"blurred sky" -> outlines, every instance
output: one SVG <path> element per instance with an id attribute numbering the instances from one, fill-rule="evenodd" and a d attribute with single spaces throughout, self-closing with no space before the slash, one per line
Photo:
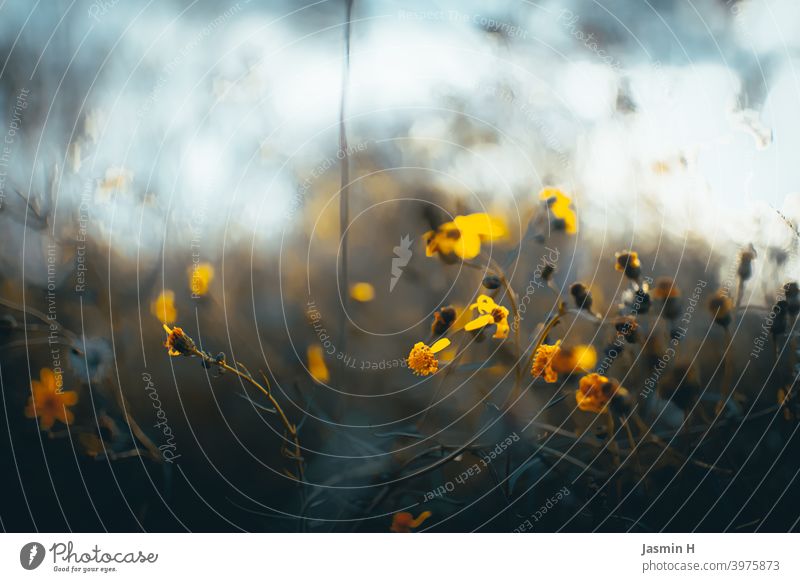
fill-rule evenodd
<path id="1" fill-rule="evenodd" d="M 583 224 L 591 228 L 657 228 L 682 234 L 688 230 L 740 244 L 771 235 L 772 208 L 783 208 L 790 217 L 800 221 L 800 207 L 791 195 L 800 191 L 800 117 L 797 113 L 800 84 L 795 66 L 800 48 L 800 3 L 795 0 L 507 1 L 412 2 L 355 0 L 349 109 L 350 143 L 398 139 L 385 165 L 421 165 L 454 177 L 483 201 L 524 199 L 546 183 L 563 184 L 579 198 Z M 344 2 L 65 2 L 8 0 L 0 8 L 0 115 L 8 128 L 19 91 L 30 90 L 30 102 L 13 148 L 9 181 L 36 198 L 46 187 L 49 167 L 63 168 L 57 186 L 59 212 L 77 208 L 87 187 L 91 189 L 94 223 L 114 233 L 110 241 L 128 249 L 161 241 L 158 227 L 147 232 L 148 217 L 181 221 L 188 205 L 214 209 L 213 227 L 268 238 L 299 222 L 293 205 L 307 203 L 308 192 L 298 198 L 298 184 L 336 150 L 341 75 Z M 123 185 L 110 196 L 101 183 Z"/>

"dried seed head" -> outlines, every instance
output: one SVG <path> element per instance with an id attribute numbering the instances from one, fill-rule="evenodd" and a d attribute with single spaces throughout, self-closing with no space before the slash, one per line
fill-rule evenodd
<path id="1" fill-rule="evenodd" d="M 712 297 L 709 301 L 709 308 L 716 323 L 726 328 L 732 321 L 732 313 L 734 305 L 732 301 L 725 290 L 719 289 Z"/>
<path id="2" fill-rule="evenodd" d="M 167 334 L 167 338 L 164 344 L 168 351 L 170 356 L 191 356 L 195 354 L 196 346 L 192 338 L 184 333 L 181 327 L 170 328 L 164 323 L 163 328 Z"/>
<path id="3" fill-rule="evenodd" d="M 750 279 L 752 275 L 752 261 L 756 258 L 757 254 L 751 243 L 748 249 L 742 250 L 739 254 L 739 264 L 737 270 L 738 277 L 743 281 Z"/>
<path id="4" fill-rule="evenodd" d="M 591 310 L 593 299 L 588 287 L 582 283 L 576 282 L 571 285 L 569 290 L 574 299 L 576 305 L 578 309 Z"/>
<path id="5" fill-rule="evenodd" d="M 615 264 L 615 268 L 616 270 L 624 273 L 627 278 L 634 280 L 638 280 L 641 274 L 641 264 L 638 256 L 638 252 L 627 250 L 616 253 Z"/>
<path id="6" fill-rule="evenodd" d="M 638 324 L 635 318 L 631 316 L 619 316 L 614 321 L 614 326 L 618 334 L 622 336 L 628 343 L 636 343 L 638 336 Z"/>
<path id="7" fill-rule="evenodd" d="M 434 313 L 434 320 L 431 327 L 432 333 L 436 336 L 443 335 L 452 325 L 456 319 L 457 315 L 455 308 L 448 306 L 441 308 Z"/>
<path id="8" fill-rule="evenodd" d="M 668 277 L 659 277 L 656 281 L 652 292 L 653 298 L 660 300 L 665 300 L 669 298 L 680 298 L 681 293 L 679 288 L 672 278 Z"/>
<path id="9" fill-rule="evenodd" d="M 486 288 L 490 290 L 495 290 L 499 288 L 502 284 L 501 280 L 498 276 L 494 275 L 488 275 L 482 280 L 482 285 Z"/>

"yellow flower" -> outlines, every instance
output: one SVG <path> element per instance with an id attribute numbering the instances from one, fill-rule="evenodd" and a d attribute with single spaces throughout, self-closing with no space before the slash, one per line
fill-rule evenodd
<path id="1" fill-rule="evenodd" d="M 575 234 L 578 229 L 577 215 L 572 206 L 572 199 L 557 188 L 551 187 L 546 187 L 541 190 L 539 194 L 540 200 L 546 201 L 554 223 L 564 230 L 568 234 Z"/>
<path id="2" fill-rule="evenodd" d="M 416 519 L 410 512 L 401 512 L 394 514 L 391 527 L 391 531 L 397 533 L 411 533 L 411 530 L 418 527 L 433 514 L 429 511 L 423 511 Z"/>
<path id="3" fill-rule="evenodd" d="M 169 290 L 164 290 L 151 304 L 150 312 L 165 324 L 173 324 L 177 319 L 177 311 L 175 305 L 175 295 L 173 291 Z"/>
<path id="4" fill-rule="evenodd" d="M 322 384 L 327 383 L 330 378 L 330 374 L 324 359 L 322 347 L 318 345 L 308 346 L 307 353 L 308 369 L 313 379 L 317 382 Z"/>
<path id="5" fill-rule="evenodd" d="M 185 334 L 181 327 L 170 328 L 164 323 L 163 328 L 167 334 L 167 338 L 164 345 L 168 350 L 169 355 L 173 357 L 184 355 L 185 356 L 192 356 L 196 347 L 192 338 Z"/>
<path id="6" fill-rule="evenodd" d="M 597 363 L 597 352 L 593 346 L 580 344 L 573 347 L 565 347 L 560 349 L 553 359 L 552 364 L 553 369 L 558 373 L 563 374 L 570 374 L 574 372 L 585 372 L 594 368 Z"/>
<path id="7" fill-rule="evenodd" d="M 375 296 L 375 289 L 370 283 L 360 282 L 351 286 L 350 290 L 350 294 L 353 299 L 359 302 L 369 302 L 373 300 Z"/>
<path id="8" fill-rule="evenodd" d="M 548 383 L 555 383 L 558 379 L 557 373 L 552 366 L 554 358 L 559 354 L 561 341 L 559 340 L 554 344 L 550 345 L 546 344 L 541 344 L 537 349 L 535 353 L 531 372 L 534 378 L 542 377 Z"/>
<path id="9" fill-rule="evenodd" d="M 437 253 L 444 256 L 454 254 L 463 259 L 473 259 L 480 253 L 482 242 L 491 242 L 507 236 L 507 229 L 501 218 L 484 213 L 476 213 L 464 216 L 456 216 L 453 221 L 441 225 L 436 230 L 425 233 L 424 238 L 426 242 L 426 255 L 430 257 Z"/>
<path id="10" fill-rule="evenodd" d="M 208 292 L 211 283 L 214 277 L 215 271 L 213 265 L 207 262 L 204 262 L 191 266 L 188 270 L 190 288 L 193 296 L 205 296 Z"/>
<path id="11" fill-rule="evenodd" d="M 448 338 L 442 338 L 435 342 L 432 346 L 428 346 L 423 342 L 419 342 L 415 344 L 410 353 L 407 360 L 408 366 L 416 375 L 425 376 L 432 374 L 438 371 L 438 361 L 434 355 L 449 346 L 451 342 Z"/>
<path id="12" fill-rule="evenodd" d="M 575 394 L 578 407 L 582 410 L 597 413 L 603 412 L 611 400 L 616 396 L 626 396 L 628 393 L 626 389 L 620 386 L 618 382 L 596 373 L 592 373 L 585 376 L 580 380 L 579 387 Z"/>
<path id="13" fill-rule="evenodd" d="M 39 418 L 41 429 L 50 430 L 57 419 L 68 426 L 74 419 L 74 415 L 67 407 L 76 405 L 78 398 L 77 392 L 60 390 L 62 384 L 61 375 L 57 375 L 47 367 L 40 370 L 40 380 L 32 380 L 31 385 L 32 395 L 29 399 L 24 414 L 29 418 Z"/>
<path id="14" fill-rule="evenodd" d="M 497 339 L 504 339 L 508 336 L 509 330 L 509 324 L 507 319 L 509 314 L 508 309 L 495 303 L 493 299 L 486 295 L 480 295 L 476 303 L 470 306 L 470 309 L 478 309 L 479 316 L 468 323 L 463 327 L 467 331 L 471 331 L 484 328 L 489 325 L 496 324 L 496 330 L 493 337 Z"/>

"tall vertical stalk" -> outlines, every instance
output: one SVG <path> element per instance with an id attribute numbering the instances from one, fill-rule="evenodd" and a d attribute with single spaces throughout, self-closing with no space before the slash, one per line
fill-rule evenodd
<path id="1" fill-rule="evenodd" d="M 339 323 L 339 347 L 342 352 L 346 352 L 346 338 L 348 291 L 349 287 L 348 278 L 348 240 L 349 212 L 349 161 L 346 125 L 346 113 L 347 91 L 349 82 L 350 64 L 351 17 L 353 0 L 345 0 L 346 6 L 346 17 L 344 39 L 344 47 L 339 116 L 340 180 L 340 231 L 341 257 L 338 274 L 339 290 L 342 306 Z"/>

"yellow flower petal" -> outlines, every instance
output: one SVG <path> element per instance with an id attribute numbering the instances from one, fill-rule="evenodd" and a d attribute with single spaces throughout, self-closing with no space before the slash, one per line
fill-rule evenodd
<path id="1" fill-rule="evenodd" d="M 464 216 L 457 216 L 454 220 L 457 227 L 463 232 L 469 232 L 477 235 L 489 241 L 504 237 L 507 233 L 507 229 L 503 220 L 497 216 L 493 216 L 487 213 L 475 213 Z"/>
<path id="2" fill-rule="evenodd" d="M 494 319 L 491 314 L 487 314 L 479 317 L 471 321 L 464 326 L 465 331 L 473 331 L 494 323 Z"/>
<path id="3" fill-rule="evenodd" d="M 470 306 L 470 309 L 476 309 L 482 314 L 491 313 L 497 306 L 493 299 L 487 295 L 483 294 L 477 298 L 476 302 Z"/>
<path id="4" fill-rule="evenodd" d="M 480 254 L 481 246 L 481 240 L 479 236 L 473 233 L 462 232 L 462 236 L 457 240 L 454 246 L 454 251 L 456 255 L 463 259 L 472 259 L 476 257 Z"/>
<path id="5" fill-rule="evenodd" d="M 450 339 L 446 338 L 441 338 L 432 345 L 430 349 L 435 354 L 448 347 L 451 343 Z"/>

